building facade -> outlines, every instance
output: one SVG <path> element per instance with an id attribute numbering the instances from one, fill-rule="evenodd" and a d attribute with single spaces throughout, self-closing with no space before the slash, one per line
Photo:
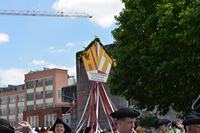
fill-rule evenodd
<path id="1" fill-rule="evenodd" d="M 1 112 L 0 117 L 6 119 L 10 121 L 12 126 L 16 128 L 20 128 L 17 123 L 23 120 L 29 122 L 33 128 L 40 127 L 45 127 L 52 126 L 56 119 L 61 117 L 70 108 L 70 104 L 66 102 L 62 103 L 62 87 L 68 86 L 68 71 L 61 69 L 45 69 L 41 71 L 32 71 L 25 75 L 24 85 L 13 86 L 9 85 L 8 87 L 4 88 L 0 88 L 0 95 L 1 101 L 0 106 Z M 70 115 L 66 115 L 63 119 L 64 119 L 66 123 L 70 124 Z"/>
<path id="2" fill-rule="evenodd" d="M 17 127 L 17 123 L 23 121 L 23 112 L 25 109 L 25 93 L 24 84 L 20 85 L 16 85 L 18 86 L 12 85 L 8 85 L 8 87 L 0 88 L 0 112 L 1 118 L 8 119 L 13 127 Z"/>

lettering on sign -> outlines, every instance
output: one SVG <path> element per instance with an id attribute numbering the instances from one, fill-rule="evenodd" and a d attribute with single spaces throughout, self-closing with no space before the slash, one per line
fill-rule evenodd
<path id="1" fill-rule="evenodd" d="M 95 81 L 107 82 L 106 81 L 106 80 L 108 76 L 107 74 L 96 73 L 92 72 L 88 72 L 89 79 Z"/>

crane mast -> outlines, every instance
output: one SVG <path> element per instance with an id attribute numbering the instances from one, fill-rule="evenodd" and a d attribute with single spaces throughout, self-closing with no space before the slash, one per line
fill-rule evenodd
<path id="1" fill-rule="evenodd" d="M 47 11 L 36 11 L 32 10 L 34 11 L 28 10 L 1 10 L 0 8 L 0 15 L 14 15 L 29 16 L 41 16 L 56 17 L 81 17 L 91 18 L 93 17 L 85 13 L 68 12 L 63 12 L 57 11 L 59 12 Z"/>

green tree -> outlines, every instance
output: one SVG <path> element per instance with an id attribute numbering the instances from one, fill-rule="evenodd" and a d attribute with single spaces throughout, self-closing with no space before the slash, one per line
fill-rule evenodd
<path id="1" fill-rule="evenodd" d="M 142 118 L 140 121 L 139 125 L 146 128 L 150 128 L 150 126 L 156 118 L 157 117 L 149 116 L 148 117 Z"/>
<path id="2" fill-rule="evenodd" d="M 137 108 L 142 109 L 147 108 L 148 111 L 152 111 L 156 106 L 159 114 L 163 115 L 167 113 L 171 106 L 175 111 L 182 112 L 184 116 L 192 112 L 191 108 L 192 100 L 195 100 L 199 94 L 200 90 L 200 0 L 122 0 L 122 1 L 126 7 L 120 12 L 119 16 L 115 16 L 118 27 L 112 31 L 116 46 L 113 52 L 111 53 L 113 58 L 116 59 L 117 67 L 113 68 L 112 77 L 109 81 L 110 92 L 115 95 L 122 96 L 128 100 L 130 99 L 134 99 L 138 101 Z"/>

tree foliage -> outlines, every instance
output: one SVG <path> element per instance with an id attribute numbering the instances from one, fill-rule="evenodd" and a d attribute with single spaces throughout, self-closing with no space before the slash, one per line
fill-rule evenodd
<path id="1" fill-rule="evenodd" d="M 137 108 L 142 109 L 147 108 L 148 111 L 152 111 L 156 106 L 159 114 L 165 115 L 171 107 L 178 112 L 182 112 L 184 116 L 192 112 L 191 108 L 192 100 L 195 100 L 199 94 L 200 90 L 200 0 L 122 0 L 125 6 L 125 8 L 120 12 L 119 16 L 115 16 L 118 27 L 112 31 L 113 36 L 115 40 L 116 47 L 111 56 L 116 59 L 117 67 L 113 69 L 112 76 L 109 80 L 110 90 L 112 94 L 125 97 L 127 100 L 134 99 L 138 101 Z"/>
<path id="2" fill-rule="evenodd" d="M 150 128 L 151 123 L 153 123 L 153 122 L 156 118 L 157 117 L 150 116 L 148 117 L 142 118 L 140 121 L 139 125 L 146 128 Z"/>

